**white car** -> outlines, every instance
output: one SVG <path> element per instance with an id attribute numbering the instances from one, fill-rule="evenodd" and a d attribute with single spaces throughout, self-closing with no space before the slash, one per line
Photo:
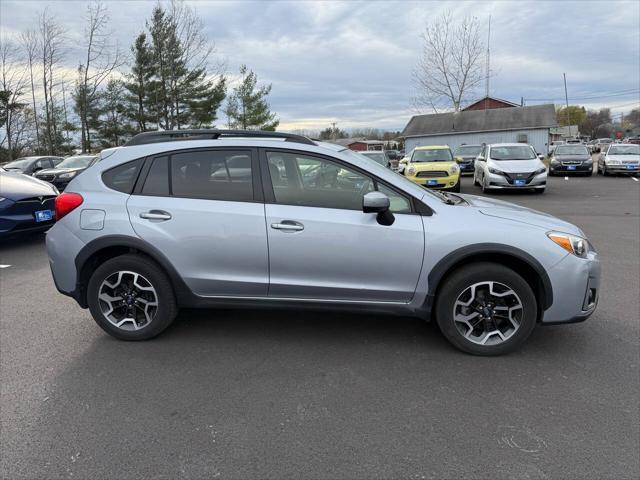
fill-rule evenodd
<path id="1" fill-rule="evenodd" d="M 608 148 L 603 150 L 600 155 L 598 161 L 598 172 L 606 175 L 616 173 L 640 174 L 640 145 L 634 144 L 610 144 Z"/>
<path id="2" fill-rule="evenodd" d="M 482 191 L 486 192 L 493 189 L 531 189 L 538 193 L 543 193 L 546 187 L 547 177 L 547 169 L 542 160 L 543 156 L 537 154 L 533 147 L 527 144 L 516 143 L 486 144 L 476 160 L 474 171 L 474 184 L 482 187 Z"/>

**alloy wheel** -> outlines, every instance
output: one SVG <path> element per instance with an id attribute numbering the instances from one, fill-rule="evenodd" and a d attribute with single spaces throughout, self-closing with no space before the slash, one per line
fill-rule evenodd
<path id="1" fill-rule="evenodd" d="M 118 328 L 129 331 L 139 330 L 147 326 L 153 321 L 158 309 L 158 298 L 155 288 L 143 275 L 130 271 L 118 271 L 108 276 L 102 283 L 98 291 L 98 298 L 101 311 L 105 319 Z"/>
<path id="2" fill-rule="evenodd" d="M 454 304 L 453 317 L 455 325 L 461 335 L 469 341 L 479 345 L 498 345 L 510 339 L 520 328 L 524 312 L 522 302 L 513 289 L 502 283 L 491 281 L 483 281 L 472 285 L 464 289 L 458 296 Z"/>

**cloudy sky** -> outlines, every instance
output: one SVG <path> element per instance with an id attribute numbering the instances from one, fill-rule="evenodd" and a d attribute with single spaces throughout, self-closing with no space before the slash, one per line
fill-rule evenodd
<path id="1" fill-rule="evenodd" d="M 296 1 L 225 2 L 204 0 L 190 2 L 203 20 L 208 37 L 215 42 L 217 55 L 226 62 L 228 73 L 234 73 L 243 62 L 256 72 L 261 82 L 273 83 L 270 105 L 281 117 L 281 129 L 319 130 L 336 121 L 341 128 L 370 127 L 401 130 L 413 112 L 411 99 L 415 95 L 410 75 L 421 50 L 420 34 L 426 22 L 445 10 L 450 10 L 454 16 L 474 15 L 484 23 L 492 16 L 491 31 L 492 95 L 519 103 L 522 97 L 527 104 L 564 103 L 563 72 L 566 72 L 570 103 L 595 108 L 608 105 L 615 112 L 627 111 L 640 103 L 640 2 L 557 1 L 417 2 L 360 1 L 328 2 Z M 66 28 L 69 44 L 66 61 L 71 72 L 79 64 L 85 2 L 72 0 L 63 1 L 0 0 L 0 21 L 3 35 L 12 36 L 34 25 L 34 19 L 46 6 Z M 117 41 L 127 49 L 149 15 L 156 1 L 123 1 L 106 1 Z"/>

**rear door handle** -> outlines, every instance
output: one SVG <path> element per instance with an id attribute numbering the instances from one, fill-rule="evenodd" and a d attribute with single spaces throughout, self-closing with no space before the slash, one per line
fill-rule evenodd
<path id="1" fill-rule="evenodd" d="M 270 228 L 284 231 L 300 231 L 304 230 L 304 226 L 301 223 L 289 220 L 284 220 L 279 223 L 272 223 Z"/>
<path id="2" fill-rule="evenodd" d="M 169 220 L 173 217 L 167 212 L 159 210 L 150 210 L 152 211 L 144 212 L 140 213 L 140 218 L 151 220 Z"/>

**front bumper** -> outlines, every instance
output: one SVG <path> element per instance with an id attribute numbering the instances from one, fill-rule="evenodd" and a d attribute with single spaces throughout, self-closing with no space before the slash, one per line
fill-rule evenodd
<path id="1" fill-rule="evenodd" d="M 546 187 L 547 179 L 547 173 L 545 172 L 537 175 L 532 178 L 510 179 L 504 176 L 487 172 L 486 174 L 487 186 L 490 189 L 543 189 Z M 519 182 L 516 180 L 522 180 L 523 182 Z"/>
<path id="2" fill-rule="evenodd" d="M 573 323 L 583 321 L 593 314 L 597 306 L 600 290 L 601 266 L 596 252 L 590 252 L 587 258 L 580 258 L 570 253 L 548 271 L 553 290 L 553 304 L 543 313 L 541 321 L 545 324 Z"/>
<path id="3" fill-rule="evenodd" d="M 587 163 L 569 165 L 565 165 L 560 163 L 556 164 L 551 163 L 548 170 L 552 173 L 560 173 L 558 172 L 567 173 L 584 173 L 591 172 L 593 168 L 593 162 L 589 162 Z"/>
<path id="4" fill-rule="evenodd" d="M 417 172 L 417 174 L 412 176 L 405 175 L 406 178 L 419 185 L 427 188 L 442 189 L 446 189 L 453 188 L 459 182 L 459 178 L 460 174 L 458 173 L 452 175 L 435 177 L 422 176 L 418 177 L 417 175 L 420 174 L 424 175 L 429 172 Z"/>
<path id="5" fill-rule="evenodd" d="M 51 198 L 43 202 L 37 201 L 22 201 L 13 203 L 12 205 L 0 211 L 0 238 L 14 234 L 41 231 L 48 229 L 55 223 L 54 219 L 48 221 L 36 222 L 35 212 L 42 210 L 49 210 L 53 212 L 55 208 L 54 206 L 55 200 Z"/>
<path id="6" fill-rule="evenodd" d="M 622 173 L 631 174 L 640 173 L 640 164 L 611 164 L 606 164 L 606 169 L 607 173 Z"/>

